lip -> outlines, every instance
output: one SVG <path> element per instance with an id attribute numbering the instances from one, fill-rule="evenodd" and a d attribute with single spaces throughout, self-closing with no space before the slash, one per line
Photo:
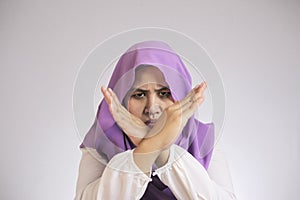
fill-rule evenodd
<path id="1" fill-rule="evenodd" d="M 156 124 L 157 120 L 146 120 L 148 121 L 144 122 L 147 126 L 154 126 Z"/>

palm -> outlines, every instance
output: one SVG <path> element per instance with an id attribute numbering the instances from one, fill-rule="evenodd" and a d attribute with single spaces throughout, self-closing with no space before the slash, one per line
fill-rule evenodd
<path id="1" fill-rule="evenodd" d="M 150 128 L 140 119 L 137 117 L 133 115 L 123 106 L 122 106 L 114 92 L 110 89 L 106 90 L 103 86 L 101 89 L 105 99 L 109 107 L 111 113 L 118 125 L 129 137 L 132 137 L 141 139 L 145 137 L 145 136 L 148 132 Z"/>

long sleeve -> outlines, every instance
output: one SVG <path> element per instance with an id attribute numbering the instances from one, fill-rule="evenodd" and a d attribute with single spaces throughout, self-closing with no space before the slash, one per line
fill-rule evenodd
<path id="1" fill-rule="evenodd" d="M 90 200 L 96 199 L 97 194 L 100 180 L 103 172 L 107 163 L 107 161 L 101 157 L 99 155 L 96 151 L 95 149 L 89 148 L 81 148 L 82 154 L 82 155 L 79 167 L 79 173 L 77 181 L 76 189 L 76 193 L 75 200 L 77 200 L 92 199 Z"/>
<path id="2" fill-rule="evenodd" d="M 198 199 L 205 200 L 235 200 L 236 198 L 234 194 L 232 185 L 230 175 L 227 164 L 223 154 L 220 148 L 216 147 L 214 151 L 210 165 L 208 171 L 190 154 L 186 151 L 180 147 L 176 145 L 172 145 L 170 150 L 170 154 L 169 159 L 167 164 L 160 168 L 155 171 L 154 174 L 157 174 L 161 181 L 169 187 L 176 197 L 178 199 L 185 199 L 194 200 Z"/>
<path id="3" fill-rule="evenodd" d="M 100 156 L 95 149 L 88 149 L 82 148 L 83 153 L 79 169 L 79 175 L 77 184 L 75 200 L 91 200 L 114 199 L 140 199 L 143 195 L 151 179 L 140 170 L 136 165 L 133 159 L 133 150 L 129 150 L 116 155 L 108 162 Z M 230 175 L 224 155 L 218 145 L 215 147 L 211 162 L 208 171 L 190 154 L 187 151 L 176 145 L 171 145 L 168 162 L 163 167 L 159 168 L 153 173 L 158 175 L 161 181 L 168 186 L 178 199 L 197 200 L 195 199 L 208 200 L 235 200 L 236 198 L 234 194 Z"/>
<path id="4" fill-rule="evenodd" d="M 132 150 L 129 150 L 116 155 L 107 163 L 94 149 L 87 149 L 83 148 L 82 151 L 83 152 L 81 162 L 80 160 L 79 175 L 76 190 L 76 195 L 75 200 L 95 200 L 118 199 L 126 199 L 131 200 L 140 199 L 144 193 L 151 178 L 145 175 L 135 164 L 133 160 L 133 155 Z"/>

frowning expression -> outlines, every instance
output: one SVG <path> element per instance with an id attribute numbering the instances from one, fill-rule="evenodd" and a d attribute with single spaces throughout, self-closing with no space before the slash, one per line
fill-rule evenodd
<path id="1" fill-rule="evenodd" d="M 149 126 L 153 126 L 162 113 L 164 109 L 173 104 L 174 102 L 171 92 L 167 83 L 162 73 L 158 68 L 151 66 L 141 66 L 136 69 L 135 78 L 133 85 L 126 95 L 125 100 L 125 105 L 130 113 L 141 119 L 143 122 Z"/>

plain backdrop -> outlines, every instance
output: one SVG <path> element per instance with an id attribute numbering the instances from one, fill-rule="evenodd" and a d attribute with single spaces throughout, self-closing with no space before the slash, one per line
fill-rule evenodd
<path id="1" fill-rule="evenodd" d="M 0 0 L 0 7 L 0 118 L 1 122 L 0 169 L 0 199 L 11 200 L 70 199 L 74 197 L 78 169 L 81 153 L 78 147 L 80 143 L 73 120 L 72 101 L 73 85 L 80 65 L 92 49 L 98 44 L 114 34 L 134 28 L 143 27 L 162 27 L 177 30 L 191 37 L 203 46 L 217 65 L 223 80 L 226 92 L 226 119 L 222 138 L 230 169 L 236 194 L 239 200 L 280 200 L 284 199 L 295 200 L 299 199 L 300 174 L 298 170 L 300 166 L 300 106 L 300 65 L 300 2 L 288 0 L 208 1 L 195 0 L 183 1 L 147 1 L 141 0 L 113 1 L 29 0 Z"/>

